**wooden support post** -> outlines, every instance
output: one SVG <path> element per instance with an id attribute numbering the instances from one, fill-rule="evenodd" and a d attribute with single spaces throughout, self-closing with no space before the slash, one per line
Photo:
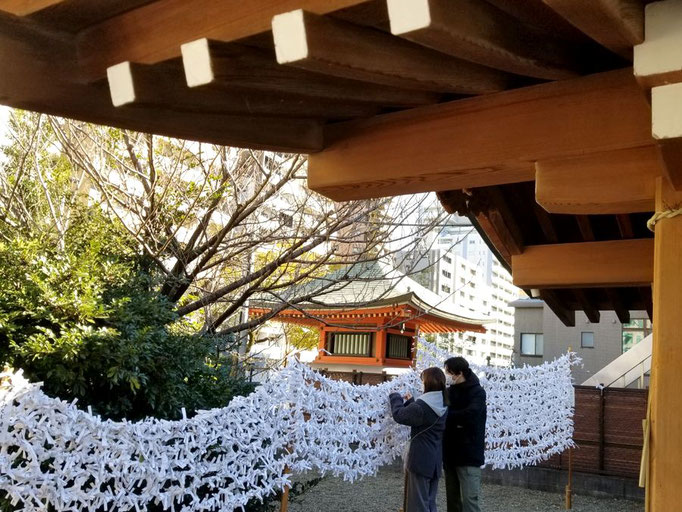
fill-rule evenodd
<path id="1" fill-rule="evenodd" d="M 568 482 L 565 488 L 565 509 L 567 510 L 572 509 L 572 448 L 568 447 L 568 460 L 569 458 L 568 467 Z M 568 353 L 572 353 L 572 348 L 570 345 L 568 348 Z"/>
<path id="2" fill-rule="evenodd" d="M 682 454 L 682 416 L 680 412 L 682 405 L 682 396 L 679 392 L 682 375 L 682 344 L 679 339 L 682 328 L 682 272 L 682 216 L 660 219 L 655 226 L 654 281 L 653 285 L 654 325 L 650 390 L 650 430 L 648 468 L 649 486 L 647 490 L 646 510 L 659 512 L 679 509 L 679 490 L 682 486 L 682 466 L 679 461 Z M 682 193 L 674 191 L 668 180 L 658 179 L 656 194 L 656 212 L 674 211 L 682 206 Z"/>

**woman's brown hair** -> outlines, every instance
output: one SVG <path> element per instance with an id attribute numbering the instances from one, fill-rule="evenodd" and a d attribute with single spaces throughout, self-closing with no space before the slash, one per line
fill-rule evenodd
<path id="1" fill-rule="evenodd" d="M 446 378 L 444 373 L 439 367 L 432 367 L 424 370 L 421 375 L 424 386 L 424 391 L 425 393 L 433 391 L 442 391 L 443 399 L 444 404 L 447 404 Z"/>

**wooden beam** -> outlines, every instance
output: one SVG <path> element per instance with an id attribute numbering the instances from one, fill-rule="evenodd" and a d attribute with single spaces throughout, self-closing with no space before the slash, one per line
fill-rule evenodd
<path id="1" fill-rule="evenodd" d="M 453 56 L 516 74 L 552 80 L 578 76 L 579 65 L 572 46 L 560 43 L 525 26 L 509 15 L 486 2 L 478 0 L 387 0 L 391 32 L 406 39 Z"/>
<path id="2" fill-rule="evenodd" d="M 566 307 L 556 295 L 556 291 L 545 289 L 539 291 L 539 296 L 562 322 L 566 327 L 574 327 L 576 323 L 575 320 L 575 311 Z"/>
<path id="3" fill-rule="evenodd" d="M 631 239 L 635 237 L 632 222 L 630 216 L 627 214 L 620 214 L 616 216 L 616 220 L 621 238 L 626 239 Z"/>
<path id="4" fill-rule="evenodd" d="M 682 81 L 682 3 L 678 0 L 666 0 L 647 4 L 645 12 L 645 40 L 634 47 L 634 74 L 643 87 L 648 88 Z"/>
<path id="5" fill-rule="evenodd" d="M 388 107 L 411 107 L 436 103 L 440 96 L 432 92 L 408 90 L 326 76 L 286 66 L 277 65 L 274 52 L 244 46 L 200 39 L 182 45 L 181 49 L 187 85 L 191 87 L 215 86 L 235 90 L 259 91 L 274 94 L 289 94 L 339 102 L 344 101 L 373 104 Z"/>
<path id="6" fill-rule="evenodd" d="M 313 190 L 339 201 L 419 192 L 469 188 L 534 180 L 534 162 L 578 155 L 653 144 L 650 127 L 650 107 L 628 69 L 555 82 L 376 117 L 364 122 L 352 122 L 329 126 L 325 134 L 327 148 L 309 159 L 308 182 Z"/>
<path id="7" fill-rule="evenodd" d="M 79 33 L 79 55 L 84 79 L 91 81 L 105 78 L 107 67 L 126 61 L 148 64 L 153 64 L 180 56 L 180 46 L 184 43 L 202 38 L 231 42 L 270 31 L 272 16 L 299 8 L 319 14 L 325 14 L 363 3 L 369 0 L 282 0 L 260 1 L 228 0 L 159 0 L 108 19 Z"/>
<path id="8" fill-rule="evenodd" d="M 595 237 L 594 233 L 589 216 L 585 215 L 576 215 L 575 219 L 582 237 L 584 241 L 588 242 L 595 241 Z"/>
<path id="9" fill-rule="evenodd" d="M 358 26 L 347 22 L 313 14 L 300 9 L 275 16 L 272 23 L 277 62 L 332 76 L 403 88 L 464 94 L 482 94 L 504 90 L 510 82 L 507 74 L 417 46 L 371 28 Z"/>
<path id="10" fill-rule="evenodd" d="M 674 84 L 654 87 L 651 91 L 652 129 L 652 134 L 658 143 L 658 147 L 663 169 L 663 173 L 675 190 L 682 191 L 682 114 L 682 82 Z"/>
<path id="11" fill-rule="evenodd" d="M 542 0 L 549 6 L 577 28 L 610 50 L 627 59 L 632 59 L 632 47 L 642 42 L 644 38 L 644 4 L 642 0 L 593 0 L 587 1 L 565 0 Z"/>
<path id="12" fill-rule="evenodd" d="M 682 467 L 678 464 L 682 453 L 682 414 L 682 395 L 679 391 L 682 377 L 682 345 L 679 340 L 682 329 L 682 272 L 682 216 L 660 220 L 655 226 L 655 253 L 653 295 L 653 321 L 654 325 L 649 403 L 650 409 L 650 429 L 646 510 L 657 511 L 675 510 L 679 505 L 679 490 L 682 486 Z M 665 211 L 672 205 L 682 203 L 682 193 L 675 191 L 665 180 L 659 180 L 657 188 L 656 211 Z"/>
<path id="13" fill-rule="evenodd" d="M 558 243 L 559 237 L 551 216 L 542 208 L 537 203 L 532 206 L 537 221 L 539 225 L 540 229 L 548 243 L 554 244 Z"/>
<path id="14" fill-rule="evenodd" d="M 622 324 L 626 324 L 630 322 L 630 313 L 628 309 L 623 305 L 623 302 L 619 295 L 615 290 L 610 288 L 605 288 L 606 292 L 610 302 L 619 320 Z"/>
<path id="15" fill-rule="evenodd" d="M 373 104 L 315 100 L 295 95 L 233 89 L 227 90 L 214 87 L 188 88 L 185 83 L 185 77 L 179 65 L 169 64 L 145 65 L 126 62 L 108 69 L 108 80 L 113 106 L 132 105 L 165 108 L 171 106 L 175 110 L 197 113 L 219 113 L 239 115 L 296 117 L 301 118 L 342 119 L 352 117 L 370 116 L 378 112 L 378 108 Z"/>
<path id="16" fill-rule="evenodd" d="M 34 13 L 51 6 L 57 4 L 64 2 L 66 0 L 0 0 L 0 10 L 18 16 L 26 16 Z"/>
<path id="17" fill-rule="evenodd" d="M 613 241 L 527 246 L 523 254 L 512 257 L 512 272 L 514 285 L 523 288 L 568 288 L 617 286 L 645 286 L 653 281 L 653 239 L 635 239 Z"/>
<path id="18" fill-rule="evenodd" d="M 587 296 L 585 290 L 581 289 L 574 289 L 573 292 L 581 308 L 584 312 L 590 322 L 597 325 L 600 321 L 600 312 L 591 302 Z"/>
<path id="19" fill-rule="evenodd" d="M 655 146 L 645 146 L 601 153 L 584 155 L 562 159 L 538 161 L 535 166 L 536 170 L 536 200 L 547 212 L 566 214 L 615 214 L 653 211 L 655 180 L 661 173 L 660 161 Z"/>

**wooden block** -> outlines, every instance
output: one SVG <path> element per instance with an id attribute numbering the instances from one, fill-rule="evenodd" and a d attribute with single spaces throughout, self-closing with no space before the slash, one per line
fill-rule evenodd
<path id="1" fill-rule="evenodd" d="M 643 86 L 648 88 L 682 81 L 682 0 L 665 0 L 648 4 L 645 11 L 645 40 L 640 44 L 634 47 L 634 73 L 638 80 Z"/>
<path id="2" fill-rule="evenodd" d="M 559 43 L 546 36 L 542 36 L 509 15 L 486 2 L 478 0 L 387 0 L 391 29 L 393 34 L 453 56 L 516 74 L 552 80 L 577 76 L 578 60 L 571 46 Z"/>
<path id="3" fill-rule="evenodd" d="M 462 189 L 534 180 L 534 163 L 538 161 L 654 144 L 650 128 L 650 108 L 629 69 L 601 74 L 550 83 L 380 116 L 364 122 L 353 122 L 330 126 L 326 131 L 327 148 L 309 159 L 308 181 L 311 188 L 336 201 L 431 191 Z"/>
<path id="4" fill-rule="evenodd" d="M 649 212 L 654 210 L 655 180 L 661 173 L 660 161 L 655 146 L 641 147 L 553 160 L 537 161 L 536 166 L 536 201 L 549 213 L 589 215 L 590 214 L 616 214 L 636 212 Z"/>
<path id="5" fill-rule="evenodd" d="M 652 127 L 652 134 L 657 143 L 663 166 L 664 174 L 675 190 L 682 190 L 682 83 L 653 87 L 651 93 Z"/>
<path id="6" fill-rule="evenodd" d="M 482 94 L 503 90 L 509 83 L 508 76 L 504 73 L 420 47 L 376 30 L 304 11 L 300 9 L 273 17 L 272 25 L 277 62 L 332 76 L 410 89 L 467 94 Z"/>
<path id="7" fill-rule="evenodd" d="M 523 288 L 572 288 L 636 286 L 648 286 L 653 280 L 653 270 L 654 244 L 653 239 L 635 239 L 610 241 L 527 246 L 521 255 L 512 256 L 512 273 L 514 285 Z"/>

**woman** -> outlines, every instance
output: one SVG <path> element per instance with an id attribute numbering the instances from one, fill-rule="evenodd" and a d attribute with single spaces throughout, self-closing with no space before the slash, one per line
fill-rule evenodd
<path id="1" fill-rule="evenodd" d="M 405 402 L 399 393 L 392 393 L 389 397 L 393 417 L 396 422 L 412 427 L 409 448 L 406 461 L 407 481 L 407 507 L 405 512 L 437 512 L 436 500 L 438 483 L 442 470 L 442 442 L 447 414 L 446 395 L 446 382 L 445 375 L 441 369 L 435 367 L 424 370 L 421 375 L 424 392 L 416 401 L 408 394 Z"/>
<path id="2" fill-rule="evenodd" d="M 443 447 L 443 459 L 445 475 L 448 512 L 480 512 L 479 500 L 481 473 L 481 467 L 484 463 L 486 411 L 486 394 L 477 377 L 471 370 L 467 361 L 462 357 L 453 357 L 445 361 L 445 370 L 452 383 L 448 388 L 448 399 L 449 405 Z"/>

